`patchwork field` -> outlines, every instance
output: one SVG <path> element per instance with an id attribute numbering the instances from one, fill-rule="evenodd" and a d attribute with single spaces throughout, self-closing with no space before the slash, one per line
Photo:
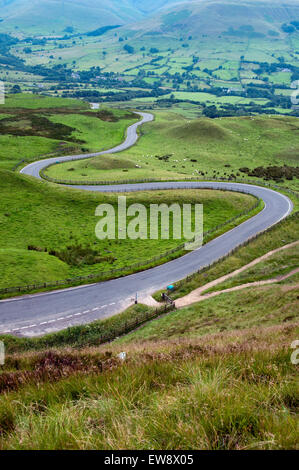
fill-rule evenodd
<path id="1" fill-rule="evenodd" d="M 278 3 L 275 7 L 245 1 L 236 15 L 232 11 L 238 7 L 227 0 L 221 9 L 218 2 L 192 2 L 187 9 L 181 4 L 172 13 L 160 12 L 143 22 L 119 27 L 87 32 L 68 26 L 63 35 L 36 36 L 36 28 L 20 31 L 10 31 L 2 25 L 9 34 L 4 39 L 4 64 L 10 64 L 8 70 L 0 70 L 0 80 L 4 80 L 9 90 L 18 85 L 21 90 L 54 96 L 91 98 L 97 102 L 129 103 L 131 107 L 149 106 L 153 109 L 173 109 L 190 102 L 196 106 L 199 115 L 205 114 L 205 107 L 216 106 L 214 112 L 231 116 L 261 113 L 295 114 L 288 92 L 298 78 L 298 59 L 299 33 L 295 25 L 288 32 L 284 25 L 299 13 L 295 1 L 286 8 Z M 193 112 L 189 109 L 188 117 L 193 117 Z"/>

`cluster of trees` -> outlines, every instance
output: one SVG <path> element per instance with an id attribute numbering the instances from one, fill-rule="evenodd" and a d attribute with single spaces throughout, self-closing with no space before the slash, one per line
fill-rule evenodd
<path id="1" fill-rule="evenodd" d="M 266 36 L 262 33 L 254 31 L 256 30 L 250 25 L 241 25 L 238 30 L 237 28 L 236 30 L 232 27 L 231 27 L 226 31 L 222 33 L 225 36 L 248 37 L 249 38 L 262 38 Z"/>
<path id="2" fill-rule="evenodd" d="M 297 30 L 299 30 L 299 21 L 292 21 L 289 23 L 284 23 L 281 27 L 282 31 L 286 33 L 293 33 Z"/>
<path id="3" fill-rule="evenodd" d="M 271 102 L 264 105 L 256 104 L 253 102 L 247 105 L 241 105 L 225 104 L 218 108 L 214 105 L 210 106 L 206 106 L 204 103 L 200 103 L 203 108 L 203 112 L 202 110 L 203 115 L 212 119 L 222 117 L 230 117 L 247 115 L 264 114 L 264 113 L 279 114 L 275 109 L 271 108 Z"/>
<path id="4" fill-rule="evenodd" d="M 18 43 L 20 41 L 16 38 L 14 38 L 9 35 L 4 33 L 0 33 L 0 64 L 16 67 L 21 67 L 24 62 L 18 58 L 10 54 L 10 48 Z"/>
<path id="5" fill-rule="evenodd" d="M 130 54 L 134 54 L 135 52 L 135 51 L 134 47 L 127 44 L 123 47 L 124 50 Z"/>
<path id="6" fill-rule="evenodd" d="M 107 26 L 101 27 L 93 31 L 86 33 L 87 36 L 89 36 L 93 37 L 100 36 L 111 30 L 115 29 L 120 27 L 120 25 L 113 25 L 111 26 Z"/>
<path id="7" fill-rule="evenodd" d="M 292 80 L 295 80 L 299 78 L 299 67 L 289 63 L 286 63 L 283 57 L 279 57 L 278 62 L 271 63 L 250 61 L 252 62 L 243 61 L 243 63 L 251 63 L 255 64 L 259 66 L 254 72 L 258 75 L 275 73 L 281 71 L 281 69 L 289 69 L 292 73 Z"/>
<path id="8" fill-rule="evenodd" d="M 299 179 L 299 167 L 293 167 L 286 165 L 281 166 L 271 166 L 265 167 L 261 166 L 251 170 L 248 167 L 240 168 L 239 172 L 240 171 L 247 174 L 248 176 L 262 178 L 265 180 L 273 180 L 277 182 L 283 182 L 284 179 L 289 180 L 293 180 L 294 177 Z"/>
<path id="9" fill-rule="evenodd" d="M 146 98 L 150 97 L 155 98 L 168 94 L 170 90 L 166 90 L 159 88 L 153 88 L 151 91 L 133 90 L 122 92 L 99 92 L 95 90 L 78 90 L 70 92 L 64 92 L 62 96 L 70 98 L 80 98 L 92 100 L 97 100 L 99 99 L 104 102 L 129 101 L 138 98 Z"/>
<path id="10" fill-rule="evenodd" d="M 0 33 L 0 53 L 3 54 L 8 53 L 11 46 L 12 46 L 18 43 L 20 41 L 16 38 L 14 38 L 8 35 L 9 34 Z"/>

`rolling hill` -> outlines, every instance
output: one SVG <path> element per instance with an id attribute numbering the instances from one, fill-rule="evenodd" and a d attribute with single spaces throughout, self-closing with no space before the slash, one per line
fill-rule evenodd
<path id="1" fill-rule="evenodd" d="M 0 0 L 0 16 L 2 29 L 9 30 L 17 29 L 25 33 L 47 34 L 60 33 L 66 30 L 68 33 L 73 27 L 75 31 L 85 32 L 100 27 L 110 25 L 123 25 L 139 20 L 161 8 L 178 2 L 180 0 L 154 0 L 149 3 L 147 0 L 103 0 L 99 1 L 93 0 Z"/>
<path id="2" fill-rule="evenodd" d="M 252 1 L 246 0 L 239 2 L 235 0 L 196 0 L 194 1 L 189 1 L 174 5 L 143 21 L 130 26 L 131 30 L 144 37 L 160 34 L 172 36 L 177 35 L 183 36 L 191 35 L 195 38 L 203 35 L 214 36 L 223 35 L 224 37 L 247 38 L 252 39 L 266 36 L 277 37 L 284 33 L 280 28 L 284 24 L 299 19 L 299 3 L 292 0 L 287 0 L 286 4 L 276 0 L 272 1 L 266 0 L 256 0 Z"/>
<path id="3" fill-rule="evenodd" d="M 142 0 L 87 0 L 0 0 L 0 25 L 2 30 L 11 32 L 16 30 L 25 35 L 46 35 L 66 33 L 82 33 L 106 26 L 112 26 L 119 25 L 124 27 L 127 33 L 148 39 L 148 36 L 160 34 L 164 37 L 170 37 L 191 36 L 196 37 L 222 35 L 229 37 L 244 38 L 258 38 L 262 35 L 275 37 L 284 34 L 281 28 L 282 24 L 299 19 L 299 4 L 294 0 L 286 0 L 285 4 L 277 0 L 243 0 L 239 3 L 235 0 L 154 0 L 150 2 Z"/>

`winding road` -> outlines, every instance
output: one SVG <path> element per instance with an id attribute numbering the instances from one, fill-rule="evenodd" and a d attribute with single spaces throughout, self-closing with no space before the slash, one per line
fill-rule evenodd
<path id="1" fill-rule="evenodd" d="M 260 213 L 228 232 L 213 240 L 197 250 L 177 259 L 157 267 L 125 277 L 109 281 L 61 290 L 14 298 L 0 301 L 0 334 L 14 334 L 20 336 L 36 336 L 60 330 L 67 327 L 87 323 L 113 315 L 125 309 L 131 304 L 137 291 L 140 299 L 147 296 L 171 283 L 175 282 L 216 261 L 247 240 L 277 223 L 288 215 L 292 210 L 293 206 L 291 201 L 285 196 L 268 188 L 238 183 L 198 182 L 166 182 L 162 183 L 124 184 L 113 186 L 76 186 L 76 189 L 105 192 L 114 191 L 122 192 L 131 191 L 190 188 L 200 188 L 222 189 L 234 191 L 245 191 L 263 200 L 266 206 Z M 61 157 L 59 161 L 88 158 L 104 154 L 120 152 L 134 145 L 138 138 L 137 129 L 140 125 L 153 120 L 153 115 L 146 113 L 139 113 L 142 119 L 128 128 L 126 139 L 122 144 L 112 149 L 98 153 Z M 30 175 L 40 179 L 40 171 L 50 164 L 55 162 L 58 158 L 52 158 L 32 163 L 21 170 L 21 174 Z"/>

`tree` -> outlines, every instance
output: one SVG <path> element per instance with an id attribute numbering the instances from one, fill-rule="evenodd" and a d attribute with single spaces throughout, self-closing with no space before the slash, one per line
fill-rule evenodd
<path id="1" fill-rule="evenodd" d="M 203 114 L 207 117 L 211 118 L 215 118 L 218 117 L 218 111 L 215 105 L 212 106 L 207 107 L 203 110 Z"/>
<path id="2" fill-rule="evenodd" d="M 19 85 L 14 85 L 11 90 L 12 95 L 13 94 L 17 94 L 22 92 L 22 91 Z"/>
<path id="3" fill-rule="evenodd" d="M 283 24 L 281 28 L 283 32 L 290 33 L 291 33 L 295 32 L 296 28 L 293 25 L 289 24 L 289 25 L 285 23 L 286 24 Z"/>
<path id="4" fill-rule="evenodd" d="M 123 49 L 130 54 L 134 54 L 135 51 L 133 47 L 129 45 L 125 45 Z"/>

